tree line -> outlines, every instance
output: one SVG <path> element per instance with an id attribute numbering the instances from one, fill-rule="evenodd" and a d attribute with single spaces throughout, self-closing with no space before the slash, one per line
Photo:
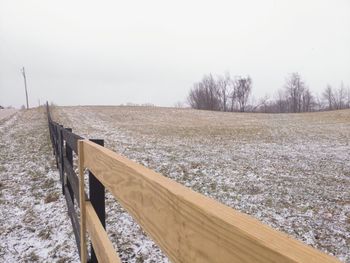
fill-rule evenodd
<path id="1" fill-rule="evenodd" d="M 204 76 L 201 81 L 194 83 L 188 94 L 187 101 L 190 106 L 195 109 L 231 112 L 254 112 L 277 113 L 290 113 L 307 112 L 340 109 L 350 108 L 350 88 L 345 88 L 343 83 L 337 88 L 327 85 L 321 95 L 314 95 L 302 79 L 299 73 L 292 73 L 286 79 L 284 86 L 275 93 L 274 97 L 266 96 L 256 102 L 252 97 L 252 79 L 248 76 L 243 77 L 241 76 L 232 77 L 228 74 L 222 75 L 215 77 L 211 74 Z"/>

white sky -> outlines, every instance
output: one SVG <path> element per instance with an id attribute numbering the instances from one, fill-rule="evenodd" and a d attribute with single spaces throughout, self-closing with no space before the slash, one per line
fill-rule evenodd
<path id="1" fill-rule="evenodd" d="M 350 86 L 350 0 L 337 0 L 329 1 L 313 0 L 275 1 L 269 0 L 219 1 L 96 1 L 0 0 L 0 105 L 20 106 L 25 103 L 23 79 L 19 68 L 26 66 L 30 103 L 33 107 L 46 100 L 62 105 L 141 103 L 151 103 L 163 106 L 171 106 L 176 102 L 185 100 L 190 87 L 206 73 L 222 74 L 227 71 L 234 75 L 250 75 L 253 80 L 253 92 L 255 97 L 261 97 L 267 93 L 271 95 L 284 84 L 286 76 L 292 72 L 299 72 L 313 92 L 320 93 L 328 83 L 338 88 L 341 81 Z"/>

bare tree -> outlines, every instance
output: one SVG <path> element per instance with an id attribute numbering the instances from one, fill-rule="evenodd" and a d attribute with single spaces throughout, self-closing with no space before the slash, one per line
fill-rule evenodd
<path id="1" fill-rule="evenodd" d="M 332 110 L 333 109 L 333 105 L 334 99 L 333 90 L 331 86 L 329 85 L 328 84 L 325 90 L 322 95 L 323 97 L 326 101 L 328 105 L 328 110 Z"/>
<path id="2" fill-rule="evenodd" d="M 342 82 L 339 88 L 333 92 L 333 101 L 335 109 L 342 109 L 344 108 L 346 103 L 345 101 L 346 97 L 346 93 L 343 82 Z"/>
<path id="3" fill-rule="evenodd" d="M 346 90 L 344 86 L 343 81 L 338 89 L 334 89 L 329 85 L 328 84 L 322 95 L 323 98 L 326 102 L 328 106 L 327 108 L 328 110 L 349 108 L 349 103 L 350 95 L 349 90 Z"/>
<path id="4" fill-rule="evenodd" d="M 207 76 L 204 76 L 202 80 L 202 84 L 206 94 L 207 106 L 206 108 L 209 110 L 220 110 L 220 101 L 219 96 L 220 92 L 219 91 L 215 80 L 211 74 Z"/>
<path id="5" fill-rule="evenodd" d="M 236 96 L 235 91 L 235 81 L 232 79 L 230 79 L 229 86 L 229 97 L 230 101 L 229 103 L 230 105 L 230 109 L 228 109 L 232 112 L 235 111 Z"/>
<path id="6" fill-rule="evenodd" d="M 187 100 L 191 107 L 197 109 L 229 111 L 234 111 L 237 102 L 240 111 L 245 111 L 246 106 L 251 90 L 251 80 L 249 77 L 245 78 L 237 77 L 239 78 L 232 79 L 228 73 L 223 76 L 218 76 L 215 80 L 211 74 L 204 76 L 200 82 L 194 84 L 192 88 L 189 93 Z"/>
<path id="7" fill-rule="evenodd" d="M 287 100 L 285 91 L 281 89 L 280 88 L 277 92 L 277 100 L 276 98 L 277 107 L 276 112 L 280 112 L 281 113 L 286 112 L 288 111 L 287 104 Z"/>
<path id="8" fill-rule="evenodd" d="M 187 98 L 187 101 L 190 106 L 191 107 L 195 109 L 200 109 L 200 94 L 199 96 L 200 91 L 197 83 L 195 83 L 191 89 Z"/>
<path id="9" fill-rule="evenodd" d="M 230 75 L 227 73 L 226 72 L 225 76 L 218 76 L 217 81 L 217 86 L 219 94 L 221 105 L 221 110 L 225 112 L 228 110 L 228 106 L 229 94 L 230 93 L 229 88 L 230 83 L 231 79 Z"/>
<path id="10" fill-rule="evenodd" d="M 251 93 L 252 87 L 252 81 L 250 77 L 249 76 L 245 78 L 243 77 L 237 77 L 235 81 L 234 90 L 234 96 L 236 99 L 239 105 L 239 110 L 242 112 L 244 112 L 247 104 L 248 99 Z"/>
<path id="11" fill-rule="evenodd" d="M 314 98 L 309 89 L 307 88 L 306 87 L 302 95 L 302 111 L 304 112 L 308 112 L 312 111 L 312 109 L 314 105 Z"/>
<path id="12" fill-rule="evenodd" d="M 307 86 L 298 73 L 292 73 L 286 78 L 286 82 L 283 89 L 278 90 L 273 100 L 268 96 L 256 101 L 250 98 L 252 87 L 252 81 L 250 77 L 239 77 L 231 78 L 227 72 L 225 75 L 219 75 L 215 78 L 210 74 L 203 77 L 201 81 L 194 84 L 190 91 L 187 99 L 188 103 L 192 108 L 199 109 L 219 111 L 239 111 L 243 112 L 250 111 L 275 113 L 294 112 L 306 112 L 337 109 L 350 108 L 350 87 L 345 88 L 343 81 L 338 89 L 333 89 L 329 84 L 320 96 L 315 96 Z"/>
<path id="13" fill-rule="evenodd" d="M 191 107 L 196 109 L 213 110 L 220 110 L 220 93 L 217 86 L 216 82 L 211 74 L 203 77 L 202 81 L 195 83 L 193 87 L 190 91 L 187 101 Z"/>
<path id="14" fill-rule="evenodd" d="M 287 78 L 285 86 L 286 91 L 290 108 L 289 111 L 292 112 L 301 112 L 302 110 L 302 97 L 305 87 L 305 85 L 300 76 L 298 73 L 292 73 L 289 78 Z"/>
<path id="15" fill-rule="evenodd" d="M 314 97 L 314 106 L 313 110 L 316 111 L 321 111 L 324 107 L 323 101 L 322 100 L 319 95 L 320 94 L 316 94 Z"/>
<path id="16" fill-rule="evenodd" d="M 262 98 L 260 99 L 258 105 L 254 107 L 256 108 L 254 109 L 258 109 L 260 111 L 258 112 L 262 112 L 266 113 L 271 112 L 271 109 L 270 98 L 268 94 L 267 94 Z"/>

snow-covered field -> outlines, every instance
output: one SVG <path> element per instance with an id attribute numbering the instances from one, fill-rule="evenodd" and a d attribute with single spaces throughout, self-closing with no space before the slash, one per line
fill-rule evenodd
<path id="1" fill-rule="evenodd" d="M 233 208 L 251 215 L 267 224 L 327 253 L 334 255 L 344 262 L 350 262 L 350 110 L 317 113 L 295 114 L 248 114 L 199 111 L 183 109 L 144 107 L 59 107 L 54 110 L 54 118 L 77 133 L 87 138 L 103 138 L 107 147 L 159 172 L 196 191 L 209 196 Z M 119 250 L 120 255 L 125 262 L 167 262 L 166 258 L 152 241 L 144 234 L 140 228 L 109 194 L 107 204 L 107 229 L 110 237 Z"/>
<path id="2" fill-rule="evenodd" d="M 15 109 L 0 109 L 0 121 L 11 116 L 12 115 L 16 112 L 18 111 Z"/>
<path id="3" fill-rule="evenodd" d="M 106 146 L 199 192 L 209 196 L 231 207 L 251 215 L 268 224 L 312 246 L 335 256 L 345 262 L 350 262 L 350 110 L 307 114 L 246 114 L 199 111 L 184 109 L 141 107 L 58 107 L 53 110 L 53 118 L 86 138 L 104 138 Z M 43 108 L 20 112 L 0 121 L 0 262 L 77 262 L 79 258 L 64 198 L 61 193 L 59 178 L 49 140 L 46 119 Z M 107 194 L 107 231 L 124 262 L 168 262 L 166 257 L 124 210 L 120 207 L 115 199 Z"/>
<path id="4" fill-rule="evenodd" d="M 46 118 L 43 109 L 34 109 L 27 111 L 20 111 L 8 118 L 0 120 L 0 262 L 77 262 L 79 258 L 77 252 L 74 237 L 71 231 L 71 225 L 64 199 L 61 193 L 58 174 L 55 164 L 49 139 Z"/>

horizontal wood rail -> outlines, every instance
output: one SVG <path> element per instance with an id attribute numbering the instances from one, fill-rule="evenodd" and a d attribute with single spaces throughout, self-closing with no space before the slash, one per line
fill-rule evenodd
<path id="1" fill-rule="evenodd" d="M 79 155 L 80 164 L 91 171 L 95 176 L 114 196 L 161 248 L 173 262 L 296 262 L 339 262 L 336 258 L 327 255 L 290 237 L 283 233 L 275 230 L 248 215 L 239 212 L 203 195 L 197 193 L 169 179 L 106 148 L 87 140 L 80 140 L 81 149 Z M 97 228 L 92 229 L 91 225 L 94 217 L 93 213 L 87 212 L 87 220 L 90 234 L 96 235 Z M 107 243 L 98 247 L 98 249 L 111 251 Z M 104 243 L 106 238 L 101 236 L 100 242 Z M 105 257 L 106 263 L 114 261 Z M 85 206 L 90 207 L 89 203 L 85 201 Z"/>
<path id="2" fill-rule="evenodd" d="M 121 262 L 114 249 L 113 246 L 109 240 L 107 234 L 102 226 L 98 217 L 90 201 L 87 201 L 86 204 L 87 229 L 90 235 L 97 258 L 99 262 Z"/>

